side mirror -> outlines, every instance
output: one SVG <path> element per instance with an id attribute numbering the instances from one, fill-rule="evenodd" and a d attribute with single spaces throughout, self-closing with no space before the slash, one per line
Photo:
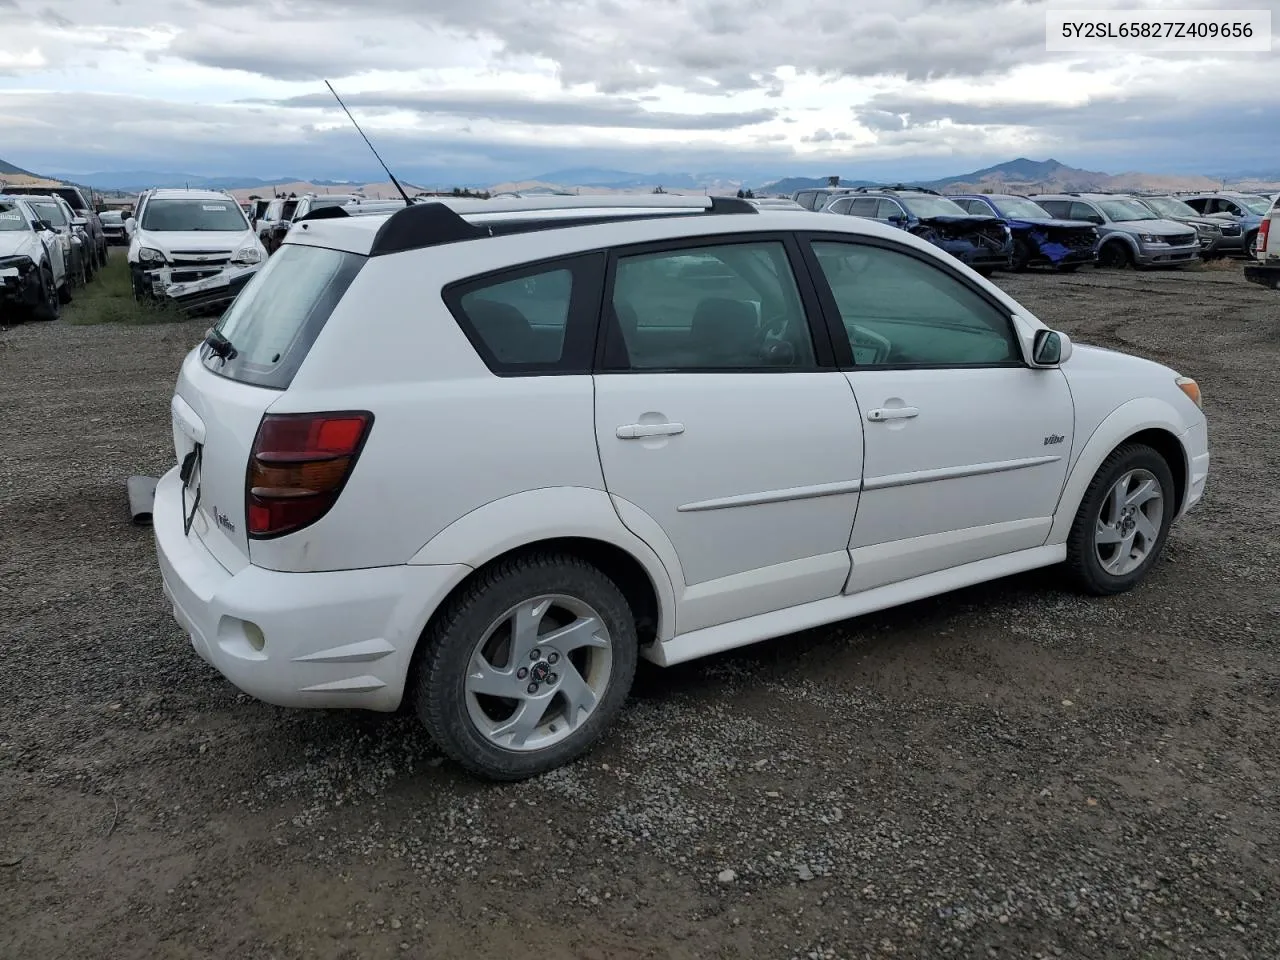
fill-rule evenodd
<path id="1" fill-rule="evenodd" d="M 135 231 L 137 227 L 137 220 L 131 216 L 122 221 L 127 234 L 132 235 Z"/>
<path id="2" fill-rule="evenodd" d="M 73 217 L 70 222 L 73 227 L 86 227 L 88 224 L 88 220 L 83 217 Z"/>
<path id="3" fill-rule="evenodd" d="M 1040 329 L 1035 332 L 1032 348 L 1032 364 L 1037 367 L 1051 368 L 1056 367 L 1067 360 L 1071 353 L 1071 344 L 1069 338 L 1064 334 L 1054 330 Z"/>

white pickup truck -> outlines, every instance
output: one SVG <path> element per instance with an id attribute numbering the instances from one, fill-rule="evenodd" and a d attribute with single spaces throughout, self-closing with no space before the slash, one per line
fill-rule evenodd
<path id="1" fill-rule="evenodd" d="M 1247 280 L 1280 291 L 1280 195 L 1273 200 L 1270 211 L 1262 222 L 1258 234 L 1256 263 L 1245 265 L 1245 276 Z"/>

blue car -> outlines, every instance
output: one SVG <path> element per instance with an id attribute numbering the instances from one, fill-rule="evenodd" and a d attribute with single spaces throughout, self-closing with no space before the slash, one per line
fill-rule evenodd
<path id="1" fill-rule="evenodd" d="M 900 186 L 893 187 L 860 187 L 831 199 L 823 209 L 824 213 L 858 216 L 883 222 L 907 231 L 939 247 L 984 276 L 990 276 L 995 269 L 1008 269 L 1013 249 L 1012 234 L 1002 219 L 991 214 L 972 215 L 946 197 L 925 188 Z"/>
<path id="2" fill-rule="evenodd" d="M 1223 221 L 1223 239 L 1220 250 L 1242 253 L 1250 260 L 1257 259 L 1257 240 L 1261 224 L 1268 214 L 1272 202 L 1270 197 L 1231 191 L 1192 194 L 1179 194 L 1178 198 L 1201 214 Z"/>
<path id="3" fill-rule="evenodd" d="M 1008 223 L 1013 236 L 1013 250 L 1010 269 L 1019 273 L 1030 266 L 1052 266 L 1062 272 L 1071 272 L 1083 265 L 1096 263 L 1099 235 L 1093 224 L 1085 221 L 1057 219 L 1033 200 L 1018 195 L 981 194 L 951 196 L 952 200 L 972 214 L 998 215 Z"/>

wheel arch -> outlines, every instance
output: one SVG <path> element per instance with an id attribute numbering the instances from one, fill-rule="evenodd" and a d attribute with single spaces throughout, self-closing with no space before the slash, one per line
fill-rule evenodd
<path id="1" fill-rule="evenodd" d="M 463 516 L 432 537 L 410 560 L 409 564 L 459 564 L 471 568 L 449 590 L 428 619 L 428 627 L 439 609 L 473 578 L 499 561 L 526 553 L 553 551 L 580 557 L 598 567 L 615 581 L 635 612 L 643 643 L 670 639 L 674 631 L 676 603 L 672 577 L 658 553 L 622 523 L 608 494 L 602 490 L 574 487 L 553 487 L 519 493 L 490 502 Z"/>
<path id="2" fill-rule="evenodd" d="M 1189 427 L 1171 404 L 1156 398 L 1138 398 L 1123 404 L 1102 421 L 1083 446 L 1070 471 L 1057 505 L 1047 544 L 1065 543 L 1077 512 L 1092 479 L 1108 456 L 1119 447 L 1127 443 L 1145 443 L 1160 453 L 1169 465 L 1174 477 L 1177 515 L 1181 514 L 1189 483 L 1190 463 L 1182 437 Z"/>
<path id="3" fill-rule="evenodd" d="M 1108 245 L 1119 244 L 1125 247 L 1132 261 L 1136 263 L 1140 254 L 1140 250 L 1136 241 L 1127 233 L 1116 231 L 1101 237 L 1097 247 L 1099 259 L 1101 258 L 1102 252 Z"/>

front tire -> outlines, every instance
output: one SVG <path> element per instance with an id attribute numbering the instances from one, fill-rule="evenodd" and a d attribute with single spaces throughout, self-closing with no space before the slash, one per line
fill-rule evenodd
<path id="1" fill-rule="evenodd" d="M 54 321 L 60 316 L 61 304 L 58 290 L 56 286 L 51 268 L 45 264 L 41 266 L 41 280 L 40 301 L 32 310 L 32 319 L 39 321 Z"/>
<path id="2" fill-rule="evenodd" d="M 1010 267 L 1012 272 L 1021 273 L 1027 270 L 1033 252 L 1026 240 L 1020 237 L 1015 238 Z"/>
<path id="3" fill-rule="evenodd" d="M 1245 237 L 1244 247 L 1246 255 L 1250 260 L 1257 260 L 1258 232 L 1254 231 Z"/>
<path id="4" fill-rule="evenodd" d="M 1177 509 L 1175 483 L 1168 463 L 1155 449 L 1143 443 L 1124 444 L 1110 454 L 1100 467 L 1086 491 L 1069 534 L 1067 565 L 1077 584 L 1088 593 L 1100 596 L 1117 594 L 1129 590 L 1144 578 L 1162 551 Z"/>
<path id="5" fill-rule="evenodd" d="M 1100 251 L 1098 259 L 1098 266 L 1106 268 L 1125 269 L 1133 264 L 1133 256 L 1127 245 L 1121 241 L 1111 241 L 1103 245 Z"/>
<path id="6" fill-rule="evenodd" d="M 544 773 L 578 758 L 601 737 L 625 702 L 635 674 L 639 645 L 633 614 L 617 585 L 592 565 L 568 554 L 536 553 L 501 561 L 477 577 L 446 603 L 422 638 L 422 655 L 411 678 L 411 695 L 419 717 L 438 746 L 452 759 L 471 772 L 491 780 L 514 781 Z"/>

